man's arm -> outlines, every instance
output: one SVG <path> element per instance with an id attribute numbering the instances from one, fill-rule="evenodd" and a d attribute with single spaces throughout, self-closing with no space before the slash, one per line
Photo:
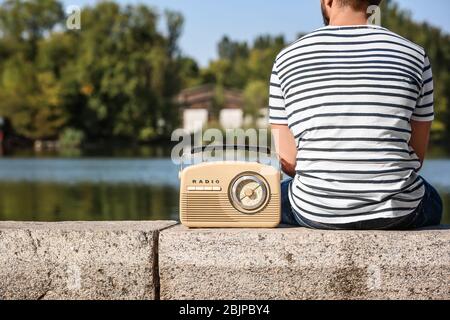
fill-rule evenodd
<path id="1" fill-rule="evenodd" d="M 297 148 L 295 139 L 291 131 L 287 125 L 271 125 L 274 142 L 279 159 L 281 163 L 282 169 L 285 173 L 291 177 L 294 177 L 296 174 L 296 168 Z"/>
<path id="2" fill-rule="evenodd" d="M 294 136 L 288 126 L 288 114 L 285 107 L 285 100 L 280 79 L 278 75 L 277 66 L 275 61 L 271 75 L 270 82 L 269 116 L 269 121 L 271 125 L 272 132 L 272 136 L 274 140 L 274 144 L 283 170 L 286 174 L 292 177 L 296 176 L 296 166 L 297 148 Z"/>
<path id="3" fill-rule="evenodd" d="M 432 123 L 434 119 L 434 96 L 433 75 L 431 65 L 429 58 L 425 55 L 424 65 L 422 78 L 423 83 L 418 101 L 415 109 L 411 118 L 411 127 L 412 131 L 410 145 L 414 150 L 423 165 L 428 148 Z"/>
<path id="4" fill-rule="evenodd" d="M 410 146 L 413 148 L 420 160 L 422 165 L 423 165 L 425 159 L 429 144 L 430 134 L 432 122 L 426 122 L 416 121 L 412 120 L 411 122 L 412 134 L 410 142 Z"/>

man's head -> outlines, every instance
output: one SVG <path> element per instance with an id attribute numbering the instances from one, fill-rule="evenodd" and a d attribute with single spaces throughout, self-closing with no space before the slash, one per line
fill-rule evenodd
<path id="1" fill-rule="evenodd" d="M 341 12 L 351 12 L 363 15 L 367 15 L 367 11 L 368 7 L 374 5 L 379 6 L 383 0 L 321 0 L 321 5 L 322 13 L 325 25 L 329 25 L 332 17 Z"/>

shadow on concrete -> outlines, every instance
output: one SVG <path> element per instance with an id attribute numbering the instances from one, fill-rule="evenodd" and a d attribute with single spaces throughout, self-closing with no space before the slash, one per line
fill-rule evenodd
<path id="1" fill-rule="evenodd" d="M 324 231 L 373 231 L 397 231 L 401 232 L 416 231 L 435 231 L 450 230 L 450 225 L 443 225 L 439 226 L 431 227 L 427 228 L 423 228 L 414 230 L 321 230 Z M 303 227 L 288 225 L 281 225 L 276 228 L 278 229 L 301 229 L 305 227 Z M 315 229 L 310 229 L 313 230 Z"/>

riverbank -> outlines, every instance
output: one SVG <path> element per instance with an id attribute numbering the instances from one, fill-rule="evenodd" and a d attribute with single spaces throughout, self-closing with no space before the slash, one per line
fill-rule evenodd
<path id="1" fill-rule="evenodd" d="M 149 222 L 84 222 L 46 223 L 0 222 L 0 299 L 136 299 L 141 300 L 164 299 L 407 299 L 450 299 L 450 228 L 409 232 L 325 232 L 299 228 L 215 230 L 211 229 L 189 230 L 171 221 Z"/>

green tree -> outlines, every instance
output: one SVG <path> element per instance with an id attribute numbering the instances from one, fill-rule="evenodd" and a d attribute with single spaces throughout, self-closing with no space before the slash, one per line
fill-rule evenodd
<path id="1" fill-rule="evenodd" d="M 269 77 L 274 60 L 278 52 L 286 45 L 283 36 L 273 37 L 269 35 L 265 35 L 256 38 L 254 42 L 250 45 L 244 42 L 231 41 L 226 35 L 218 44 L 218 52 L 219 58 L 211 63 L 202 73 L 204 83 L 213 83 L 226 88 L 234 88 L 244 90 L 250 81 L 257 81 L 255 80 L 267 81 Z"/>
<path id="2" fill-rule="evenodd" d="M 27 1 L 10 0 L 3 3 L 0 7 L 0 30 L 1 36 L 0 43 L 2 60 L 0 64 L 0 114 L 11 118 L 13 125 L 19 133 L 31 138 L 54 137 L 60 129 L 64 126 L 67 116 L 61 106 L 60 92 L 61 88 L 58 77 L 48 69 L 39 67 L 38 57 L 40 48 L 47 40 L 46 35 L 51 34 L 63 15 L 62 8 L 58 1 L 48 0 L 39 1 L 35 0 Z"/>
<path id="3" fill-rule="evenodd" d="M 159 13 L 144 5 L 133 5 L 123 6 L 111 1 L 104 1 L 82 10 L 82 31 L 71 31 L 65 29 L 61 2 L 54 0 L 32 0 L 28 1 L 10 0 L 0 4 L 0 114 L 9 117 L 19 133 L 31 138 L 56 138 L 66 126 L 82 131 L 89 140 L 108 139 L 146 140 L 169 134 L 178 123 L 178 108 L 172 99 L 184 85 L 199 82 L 199 69 L 194 60 L 183 57 L 178 45 L 184 22 L 182 15 L 176 12 L 165 11 L 164 16 L 167 26 L 165 34 L 158 30 Z"/>
<path id="4" fill-rule="evenodd" d="M 267 108 L 267 102 L 269 98 L 269 95 L 267 87 L 268 86 L 266 81 L 258 80 L 250 81 L 247 85 L 244 91 L 244 96 L 245 104 L 244 113 L 249 116 L 255 121 L 260 117 L 262 108 Z"/>

